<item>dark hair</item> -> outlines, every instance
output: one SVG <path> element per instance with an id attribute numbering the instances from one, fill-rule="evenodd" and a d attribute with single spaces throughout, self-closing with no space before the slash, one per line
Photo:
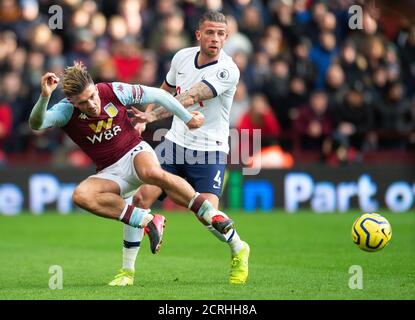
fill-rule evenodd
<path id="1" fill-rule="evenodd" d="M 199 20 L 199 24 L 197 25 L 200 27 L 206 21 L 216 22 L 223 23 L 227 24 L 226 18 L 224 14 L 220 12 L 211 10 L 207 11 L 206 11 Z"/>

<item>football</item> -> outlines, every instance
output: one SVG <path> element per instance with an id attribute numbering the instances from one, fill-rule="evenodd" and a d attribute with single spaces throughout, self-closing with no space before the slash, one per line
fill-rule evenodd
<path id="1" fill-rule="evenodd" d="M 387 219 L 380 215 L 376 213 L 365 213 L 356 219 L 352 227 L 352 238 L 354 243 L 361 249 L 365 251 L 371 252 L 375 252 L 380 250 L 384 248 L 390 241 L 392 236 L 392 231 L 391 226 Z"/>

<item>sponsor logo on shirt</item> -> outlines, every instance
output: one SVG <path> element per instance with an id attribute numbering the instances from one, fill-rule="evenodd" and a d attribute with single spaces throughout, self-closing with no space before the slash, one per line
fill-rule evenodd
<path id="1" fill-rule="evenodd" d="M 113 119 L 109 117 L 107 121 L 101 120 L 96 124 L 92 123 L 93 124 L 89 124 L 89 127 L 96 133 L 100 133 L 102 130 L 103 127 L 106 130 L 108 130 L 112 128 Z"/>
<path id="2" fill-rule="evenodd" d="M 89 124 L 90 129 L 95 133 L 91 136 L 86 136 L 86 137 L 93 145 L 97 142 L 101 143 L 102 142 L 106 140 L 110 140 L 116 136 L 121 130 L 121 126 L 117 125 L 113 127 L 113 118 L 108 118 L 107 121 L 103 120 L 98 121 L 96 124 L 94 123 Z"/>

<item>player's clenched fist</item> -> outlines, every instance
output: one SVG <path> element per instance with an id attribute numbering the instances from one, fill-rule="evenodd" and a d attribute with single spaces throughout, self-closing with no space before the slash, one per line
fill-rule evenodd
<path id="1" fill-rule="evenodd" d="M 41 79 L 41 95 L 44 97 L 50 97 L 52 93 L 56 88 L 59 82 L 59 78 L 53 73 L 49 72 L 45 74 L 44 74 Z"/>
<path id="2" fill-rule="evenodd" d="M 192 118 L 187 124 L 187 125 L 189 128 L 190 129 L 195 129 L 200 127 L 203 125 L 205 118 L 203 114 L 198 111 L 192 111 L 191 113 L 193 117 Z"/>

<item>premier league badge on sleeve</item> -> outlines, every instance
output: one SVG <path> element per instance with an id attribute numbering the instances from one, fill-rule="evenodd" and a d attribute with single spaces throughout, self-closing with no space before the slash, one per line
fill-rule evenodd
<path id="1" fill-rule="evenodd" d="M 118 114 L 118 110 L 111 102 L 109 103 L 104 107 L 104 111 L 109 115 L 109 117 L 113 118 Z"/>
<path id="2" fill-rule="evenodd" d="M 218 70 L 216 75 L 219 80 L 228 80 L 229 76 L 229 71 L 226 69 L 220 69 Z"/>

